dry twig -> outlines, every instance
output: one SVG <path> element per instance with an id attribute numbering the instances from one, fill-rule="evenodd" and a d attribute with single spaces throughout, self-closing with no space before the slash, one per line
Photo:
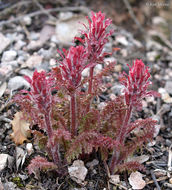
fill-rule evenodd
<path id="1" fill-rule="evenodd" d="M 12 24 L 10 23 L 21 21 L 23 18 L 23 16 L 32 17 L 33 17 L 43 14 L 47 14 L 53 12 L 60 12 L 75 11 L 79 11 L 84 13 L 87 14 L 89 13 L 89 9 L 85 7 L 81 7 L 83 6 L 79 7 L 62 7 L 54 8 L 46 10 L 42 10 L 33 12 L 25 15 L 22 15 L 10 20 L 1 21 L 0 23 L 0 27 L 1 26 L 8 24 Z"/>
<path id="2" fill-rule="evenodd" d="M 157 190 L 161 190 L 160 186 L 159 185 L 155 176 L 155 175 L 152 170 L 150 172 L 153 180 L 157 188 Z"/>
<path id="3" fill-rule="evenodd" d="M 123 0 L 124 3 L 128 10 L 131 17 L 137 26 L 138 26 L 139 30 L 143 33 L 145 33 L 145 30 L 144 29 L 136 17 L 129 2 L 128 0 Z"/>

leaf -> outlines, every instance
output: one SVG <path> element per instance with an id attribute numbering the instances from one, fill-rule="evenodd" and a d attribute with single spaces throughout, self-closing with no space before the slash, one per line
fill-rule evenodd
<path id="1" fill-rule="evenodd" d="M 14 116 L 14 118 L 11 123 L 12 124 L 12 128 L 13 132 L 11 135 L 12 138 L 14 142 L 18 145 L 19 144 L 21 144 L 26 140 L 28 139 L 26 138 L 30 136 L 30 130 L 29 128 L 30 124 L 26 121 L 25 121 L 23 117 L 23 113 L 21 112 L 17 112 Z"/>
<path id="2" fill-rule="evenodd" d="M 38 178 L 39 174 L 39 170 L 46 171 L 46 170 L 57 169 L 57 167 L 53 162 L 49 162 L 47 159 L 40 156 L 36 156 L 35 158 L 31 160 L 31 162 L 28 167 L 29 174 L 33 174 L 31 173 L 35 174 L 35 177 Z"/>

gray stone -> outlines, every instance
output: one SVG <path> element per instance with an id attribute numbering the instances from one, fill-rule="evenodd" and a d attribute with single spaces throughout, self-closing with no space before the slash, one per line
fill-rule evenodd
<path id="1" fill-rule="evenodd" d="M 10 40 L 7 38 L 1 33 L 0 34 L 0 54 L 7 48 L 10 43 Z"/>
<path id="2" fill-rule="evenodd" d="M 79 184 L 83 184 L 83 183 L 88 172 L 87 168 L 84 166 L 84 162 L 80 160 L 75 160 L 72 165 L 73 166 L 68 167 L 68 171 L 71 178 L 73 180 Z"/>
<path id="3" fill-rule="evenodd" d="M 0 154 L 0 172 L 1 170 L 2 172 L 3 168 L 4 170 L 8 163 L 9 166 L 13 164 L 12 163 L 14 159 L 14 158 L 10 156 L 7 154 Z"/>
<path id="4" fill-rule="evenodd" d="M 118 84 L 116 85 L 115 85 L 111 88 L 112 92 L 116 95 L 121 95 L 122 94 L 122 90 L 125 88 L 124 85 Z"/>
<path id="5" fill-rule="evenodd" d="M 168 93 L 172 95 L 172 81 L 167 81 L 165 85 L 165 89 Z"/>
<path id="6" fill-rule="evenodd" d="M 24 78 L 20 76 L 16 76 L 16 77 L 11 78 L 8 83 L 8 88 L 13 91 L 23 87 L 24 85 L 25 88 L 29 88 L 30 86 L 30 85 Z"/>
<path id="7" fill-rule="evenodd" d="M 7 62 L 15 60 L 16 56 L 17 56 L 17 52 L 13 50 L 8 50 L 10 51 L 6 51 L 3 53 L 1 61 L 3 62 Z"/>
<path id="8" fill-rule="evenodd" d="M 56 39 L 57 39 L 59 43 L 68 45 L 72 43 L 75 36 L 80 36 L 79 30 L 83 30 L 84 28 L 85 27 L 81 24 L 78 24 L 80 23 L 78 22 L 87 24 L 87 21 L 84 15 L 78 15 L 80 16 L 71 17 L 73 18 L 63 21 L 58 21 L 56 24 Z"/>

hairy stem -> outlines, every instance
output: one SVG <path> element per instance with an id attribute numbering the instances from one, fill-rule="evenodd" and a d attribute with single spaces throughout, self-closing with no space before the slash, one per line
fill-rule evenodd
<path id="1" fill-rule="evenodd" d="M 53 136 L 53 130 L 51 120 L 51 116 L 50 118 L 51 113 L 47 114 L 45 114 L 46 132 L 47 131 L 48 138 L 50 141 L 50 147 L 51 151 L 50 149 L 53 159 L 53 160 L 55 163 L 55 164 L 59 165 L 60 163 L 61 158 L 60 160 L 59 146 L 58 144 L 54 144 L 53 140 L 52 142 Z"/>
<path id="2" fill-rule="evenodd" d="M 71 126 L 70 130 L 71 130 L 72 137 L 76 136 L 77 130 L 77 125 L 76 121 L 77 113 L 77 109 L 76 96 L 75 91 L 71 96 L 70 108 L 71 120 Z"/>
<path id="3" fill-rule="evenodd" d="M 91 94 L 92 92 L 92 87 L 93 79 L 94 67 L 91 67 L 90 70 L 90 76 L 88 77 L 90 77 L 88 90 L 88 94 Z M 90 108 L 91 101 L 90 101 L 87 107 L 87 112 L 89 112 Z"/>
<path id="4" fill-rule="evenodd" d="M 129 108 L 125 115 L 125 116 L 122 126 L 121 126 L 119 134 L 117 139 L 121 145 L 124 143 L 125 139 L 125 137 L 127 129 L 128 123 L 129 123 L 132 111 L 132 106 L 129 106 Z M 120 155 L 120 151 L 114 150 L 112 156 L 111 160 L 109 164 L 109 166 L 111 174 L 115 173 L 114 172 L 114 170 L 116 166 L 120 161 L 119 159 Z"/>

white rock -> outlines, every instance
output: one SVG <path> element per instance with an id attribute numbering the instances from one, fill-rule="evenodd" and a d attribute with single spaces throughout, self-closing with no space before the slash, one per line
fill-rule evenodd
<path id="1" fill-rule="evenodd" d="M 125 36 L 119 35 L 117 36 L 116 37 L 116 42 L 121 44 L 125 46 L 128 46 L 128 42 Z"/>
<path id="2" fill-rule="evenodd" d="M 94 69 L 94 73 L 97 74 L 100 72 L 101 72 L 102 68 L 103 68 L 101 64 L 97 64 Z"/>
<path id="3" fill-rule="evenodd" d="M 0 54 L 3 52 L 10 43 L 10 40 L 7 38 L 1 33 L 0 34 Z"/>
<path id="4" fill-rule="evenodd" d="M 84 162 L 80 160 L 75 160 L 72 165 L 73 166 L 68 167 L 68 171 L 71 178 L 73 180 L 79 184 L 82 184 L 83 183 L 88 172 L 87 168 L 84 166 Z"/>
<path id="5" fill-rule="evenodd" d="M 165 90 L 170 94 L 172 94 L 172 81 L 167 81 L 165 85 Z"/>
<path id="6" fill-rule="evenodd" d="M 18 67 L 18 61 L 14 60 L 15 61 L 3 62 L 2 61 L 1 66 L 4 67 L 8 66 L 8 65 L 14 68 L 14 67 Z"/>
<path id="7" fill-rule="evenodd" d="M 23 21 L 24 24 L 28 26 L 31 25 L 32 21 L 31 17 L 27 16 L 24 16 Z"/>
<path id="8" fill-rule="evenodd" d="M 1 61 L 3 62 L 7 62 L 12 61 L 16 58 L 17 54 L 17 52 L 13 50 L 8 50 L 10 51 L 6 51 L 3 53 Z"/>
<path id="9" fill-rule="evenodd" d="M 42 63 L 43 57 L 39 55 L 35 54 L 31 56 L 30 56 L 28 60 L 26 61 L 26 65 L 30 68 L 35 68 L 35 67 L 40 65 Z"/>
<path id="10" fill-rule="evenodd" d="M 89 68 L 87 68 L 83 70 L 82 75 L 84 77 L 89 76 Z"/>
<path id="11" fill-rule="evenodd" d="M 168 25 L 165 19 L 159 16 L 154 17 L 152 18 L 152 22 L 154 25 L 158 25 L 162 24 L 167 26 Z"/>
<path id="12" fill-rule="evenodd" d="M 139 172 L 135 171 L 137 172 L 133 172 L 130 174 L 129 181 L 129 182 L 133 189 L 138 189 L 138 190 L 142 189 L 146 186 L 146 182 L 142 179 L 143 175 Z"/>
<path id="13" fill-rule="evenodd" d="M 0 171 L 4 169 L 7 165 L 8 162 L 8 165 L 11 165 L 14 159 L 13 157 L 12 157 L 7 154 L 0 154 Z"/>
<path id="14" fill-rule="evenodd" d="M 33 147 L 32 143 L 27 143 L 26 146 L 27 153 L 30 155 L 32 152 L 33 154 L 34 149 L 33 151 Z"/>
<path id="15" fill-rule="evenodd" d="M 20 76 L 16 76 L 16 77 L 11 78 L 8 83 L 8 88 L 13 91 L 14 90 L 16 90 L 24 86 L 25 88 L 29 88 L 30 86 L 30 85 L 24 78 Z"/>
<path id="16" fill-rule="evenodd" d="M 26 45 L 26 42 L 22 41 L 23 40 L 19 40 L 15 43 L 14 48 L 15 50 L 19 50 Z"/>
<path id="17" fill-rule="evenodd" d="M 109 182 L 115 185 L 120 183 L 120 176 L 118 175 L 111 175 L 110 178 Z"/>
<path id="18" fill-rule="evenodd" d="M 60 12 L 59 15 L 59 19 L 62 21 L 64 21 L 72 18 L 73 17 L 73 13 L 71 12 Z"/>
<path id="19" fill-rule="evenodd" d="M 103 110 L 103 108 L 108 104 L 106 102 L 102 102 L 100 103 L 99 103 L 97 107 L 98 107 L 99 110 Z"/>
<path id="20" fill-rule="evenodd" d="M 157 56 L 159 55 L 157 51 L 150 51 L 152 52 L 148 52 L 146 55 L 146 56 L 149 62 L 150 61 L 155 61 Z"/>
<path id="21" fill-rule="evenodd" d="M 166 90 L 167 89 L 161 88 L 159 88 L 158 91 L 161 95 L 162 100 L 166 103 L 172 103 L 172 97 L 170 97 Z"/>
<path id="22" fill-rule="evenodd" d="M 87 20 L 86 20 L 85 16 L 81 15 L 73 17 L 72 18 L 64 21 L 58 21 L 56 24 L 56 39 L 60 42 L 58 43 L 64 44 L 68 44 L 68 45 L 72 43 L 75 36 L 80 36 L 79 30 L 83 30 L 83 29 L 85 30 L 83 25 L 82 24 L 78 24 L 80 23 L 78 22 L 87 24 Z"/>

